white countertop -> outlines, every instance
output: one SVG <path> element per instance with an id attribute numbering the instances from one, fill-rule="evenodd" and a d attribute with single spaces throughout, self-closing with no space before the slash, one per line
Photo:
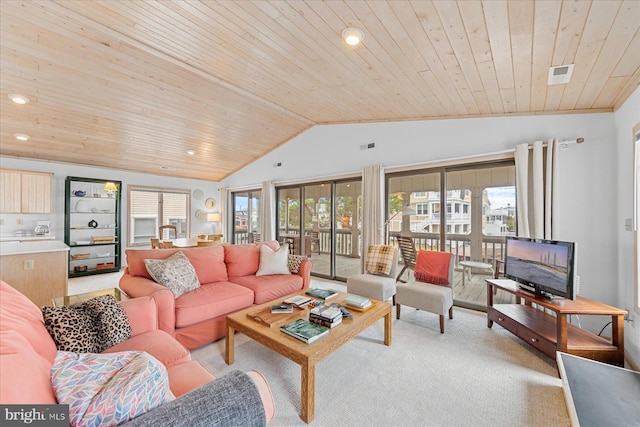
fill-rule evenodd
<path id="1" fill-rule="evenodd" d="M 64 242 L 57 240 L 42 240 L 44 241 L 22 242 L 16 242 L 12 241 L 8 242 L 0 242 L 0 256 L 7 255 L 18 255 L 34 253 L 54 252 L 63 251 L 68 251 L 69 247 Z"/>
<path id="2" fill-rule="evenodd" d="M 17 236 L 13 235 L 15 236 L 6 236 L 0 237 L 0 242 L 4 242 L 23 241 L 31 241 L 50 240 L 54 240 L 56 236 L 50 235 L 42 235 L 38 236 L 34 235 L 24 236 Z"/>

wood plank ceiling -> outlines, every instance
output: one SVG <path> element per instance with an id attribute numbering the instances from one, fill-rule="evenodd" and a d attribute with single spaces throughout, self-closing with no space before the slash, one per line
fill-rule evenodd
<path id="1" fill-rule="evenodd" d="M 316 124 L 366 122 L 501 115 L 615 111 L 640 83 L 640 2 L 636 0 L 558 1 L 376 1 L 79 1 L 1 1 L 0 154 L 197 179 L 220 180 Z M 547 86 L 549 66 L 575 64 L 570 84 Z M 344 28 L 352 26 L 362 29 L 367 36 L 360 47 L 347 47 L 340 36 Z M 16 105 L 7 98 L 10 93 L 24 94 L 32 100 L 27 105 Z M 23 142 L 15 140 L 14 133 L 27 133 L 32 139 Z"/>

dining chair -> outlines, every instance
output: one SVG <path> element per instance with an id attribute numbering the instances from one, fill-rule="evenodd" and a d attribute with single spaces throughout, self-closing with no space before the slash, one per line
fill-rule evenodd
<path id="1" fill-rule="evenodd" d="M 151 238 L 151 248 L 154 249 L 160 249 L 161 247 L 160 239 L 155 238 Z"/>
<path id="2" fill-rule="evenodd" d="M 310 252 L 313 253 L 314 251 L 314 247 L 317 251 L 317 254 L 320 255 L 320 245 L 319 232 L 317 231 L 309 231 L 305 233 L 307 237 L 310 241 Z"/>
<path id="3" fill-rule="evenodd" d="M 159 238 L 160 240 L 171 239 L 176 239 L 177 237 L 177 227 L 173 225 L 163 225 L 159 227 Z M 164 237 L 165 231 L 167 231 L 168 237 Z"/>

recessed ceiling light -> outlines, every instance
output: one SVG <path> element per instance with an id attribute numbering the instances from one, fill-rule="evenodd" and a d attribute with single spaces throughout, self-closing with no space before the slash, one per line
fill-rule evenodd
<path id="1" fill-rule="evenodd" d="M 193 150 L 188 150 L 186 151 L 188 155 L 195 155 L 195 151 Z"/>
<path id="2" fill-rule="evenodd" d="M 8 96 L 14 103 L 21 104 L 25 104 L 31 101 L 30 100 L 28 97 L 18 94 L 8 94 Z"/>
<path id="3" fill-rule="evenodd" d="M 342 37 L 347 44 L 351 46 L 356 46 L 366 37 L 363 31 L 357 28 L 350 27 L 345 29 L 342 33 Z"/>
<path id="4" fill-rule="evenodd" d="M 26 141 L 30 139 L 30 136 L 26 134 L 20 133 L 16 133 L 12 135 L 17 139 L 22 141 Z"/>

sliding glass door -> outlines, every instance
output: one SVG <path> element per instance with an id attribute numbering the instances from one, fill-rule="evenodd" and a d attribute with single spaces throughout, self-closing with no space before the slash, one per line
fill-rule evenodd
<path id="1" fill-rule="evenodd" d="M 486 307 L 486 290 L 485 279 L 495 274 L 496 265 L 500 268 L 506 235 L 515 235 L 515 167 L 512 161 L 452 168 L 442 168 L 389 175 L 387 183 L 388 195 L 388 232 L 392 244 L 399 234 L 412 237 L 417 250 L 422 249 L 451 252 L 455 258 L 456 266 L 454 277 L 454 299 L 458 305 L 476 308 Z"/>
<path id="2" fill-rule="evenodd" d="M 360 272 L 361 187 L 361 179 L 345 181 L 331 181 L 278 188 L 277 193 L 278 215 L 278 240 L 282 243 L 287 243 L 294 253 L 309 257 L 312 261 L 312 274 L 326 278 L 344 280 L 350 275 Z"/>
<path id="3" fill-rule="evenodd" d="M 234 221 L 232 241 L 235 244 L 243 244 L 253 242 L 255 238 L 259 239 L 260 233 L 260 214 L 261 190 L 251 190 L 253 191 L 233 192 L 232 197 L 233 215 Z"/>

